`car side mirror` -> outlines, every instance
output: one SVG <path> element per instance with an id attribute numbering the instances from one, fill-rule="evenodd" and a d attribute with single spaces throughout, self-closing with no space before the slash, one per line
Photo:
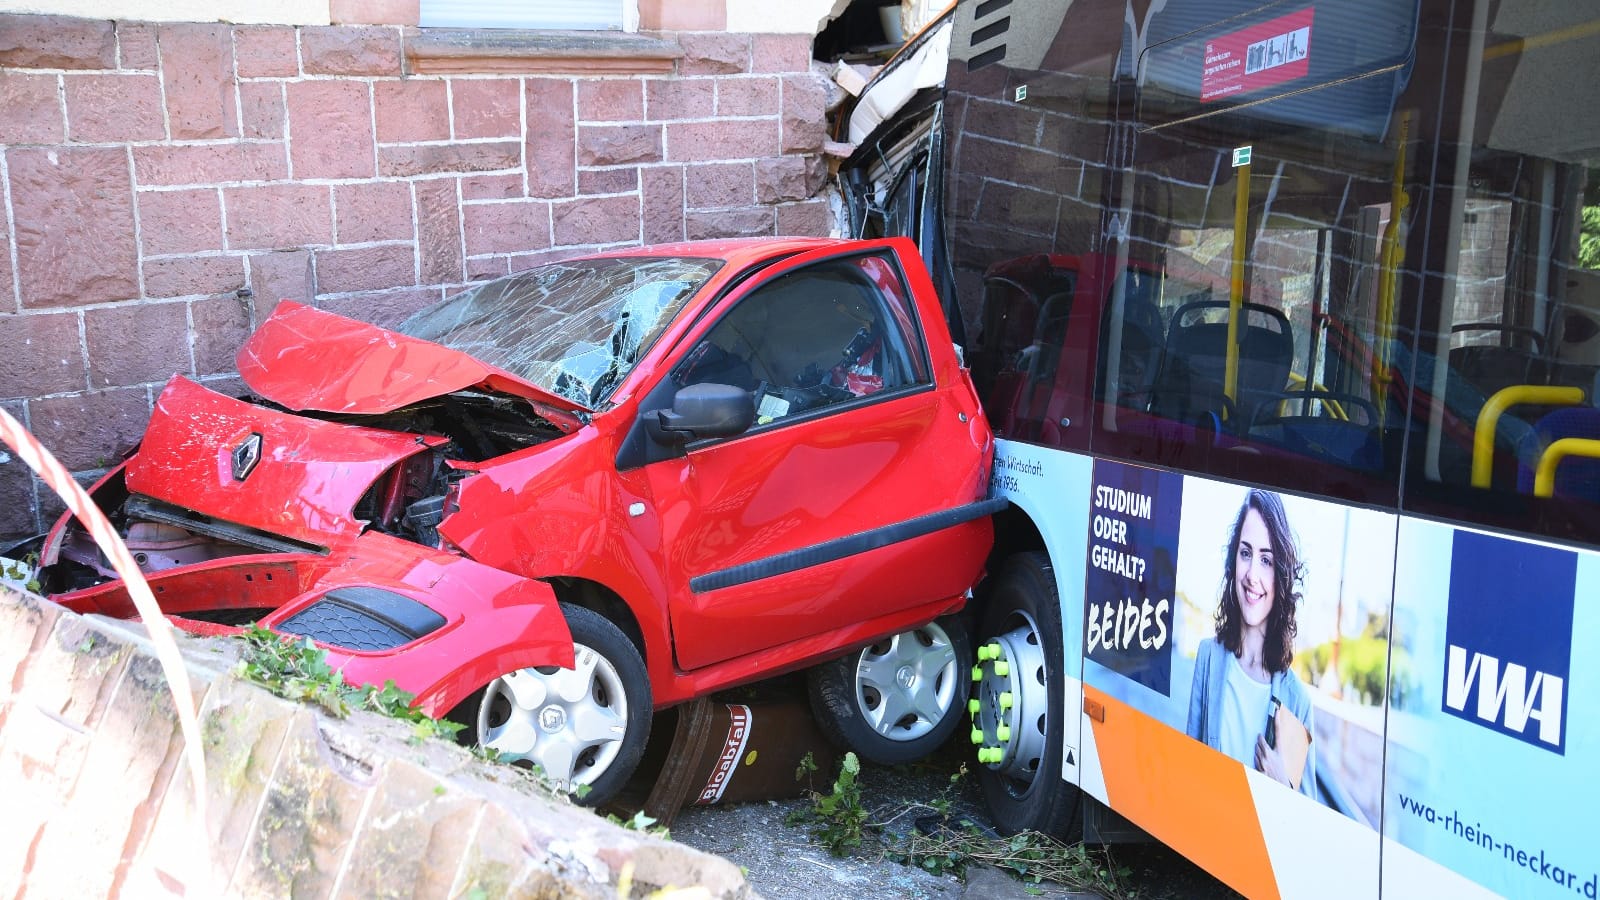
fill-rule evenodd
<path id="1" fill-rule="evenodd" d="M 678 446 L 695 440 L 736 435 L 745 431 L 754 423 L 756 415 L 755 401 L 751 392 L 731 385 L 705 383 L 686 386 L 675 394 L 671 409 L 648 410 L 642 413 L 647 431 L 655 442 L 670 446 Z"/>

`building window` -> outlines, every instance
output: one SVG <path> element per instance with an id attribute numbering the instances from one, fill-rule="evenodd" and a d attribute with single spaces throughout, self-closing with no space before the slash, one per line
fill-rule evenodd
<path id="1" fill-rule="evenodd" d="M 420 0 L 420 25 L 437 27 L 636 31 L 638 24 L 638 0 L 547 0 L 537 3 L 527 3 L 522 0 Z"/>

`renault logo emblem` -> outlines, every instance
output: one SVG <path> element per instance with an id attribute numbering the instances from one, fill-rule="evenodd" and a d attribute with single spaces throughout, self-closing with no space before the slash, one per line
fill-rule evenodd
<path id="1" fill-rule="evenodd" d="M 260 461 L 263 439 L 261 433 L 252 433 L 231 451 L 232 474 L 234 479 L 241 482 L 245 480 Z"/>

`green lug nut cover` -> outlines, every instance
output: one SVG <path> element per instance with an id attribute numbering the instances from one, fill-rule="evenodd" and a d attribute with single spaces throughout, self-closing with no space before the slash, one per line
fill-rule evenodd
<path id="1" fill-rule="evenodd" d="M 1005 743 L 1010 742 L 1011 730 L 1006 724 L 1002 724 L 997 727 L 997 738 L 1000 742 Z"/>
<path id="2" fill-rule="evenodd" d="M 1004 710 L 1009 709 L 1014 703 L 1012 692 L 1003 692 L 999 696 L 998 701 L 999 709 Z"/>
<path id="3" fill-rule="evenodd" d="M 976 715 L 980 712 L 981 704 L 977 698 L 973 698 L 969 700 L 968 707 L 969 711 L 972 715 Z M 1004 706 L 1004 700 L 1002 704 Z"/>
<path id="4" fill-rule="evenodd" d="M 976 666 L 972 668 L 971 679 L 974 682 L 980 682 L 983 678 L 982 667 Z"/>
<path id="5" fill-rule="evenodd" d="M 1000 677 L 1008 677 L 1010 673 L 1009 663 L 1003 660 L 999 660 L 994 663 L 993 669 L 996 675 Z"/>
<path id="6" fill-rule="evenodd" d="M 975 728 L 971 730 L 971 742 L 975 745 L 981 745 L 983 741 L 983 733 L 981 729 Z"/>

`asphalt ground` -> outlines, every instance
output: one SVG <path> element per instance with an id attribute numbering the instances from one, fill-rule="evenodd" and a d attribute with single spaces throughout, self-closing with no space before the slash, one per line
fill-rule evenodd
<path id="1" fill-rule="evenodd" d="M 863 764 L 859 780 L 867 824 L 862 846 L 838 857 L 810 835 L 818 823 L 804 821 L 814 802 L 802 796 L 739 804 L 685 807 L 669 826 L 672 839 L 724 857 L 743 867 L 753 888 L 763 897 L 781 900 L 864 900 L 868 898 L 925 898 L 929 900 L 1005 900 L 1040 897 L 1073 898 L 1235 898 L 1237 894 L 1176 853 L 1154 841 L 1092 850 L 1114 870 L 1126 871 L 1111 890 L 1100 894 L 1053 882 L 1026 883 L 1008 871 L 972 865 L 960 876 L 933 873 L 890 859 L 888 851 L 905 843 L 896 839 L 919 827 L 924 832 L 970 821 L 970 828 L 993 834 L 994 825 L 985 812 L 972 769 L 971 748 L 954 739 L 924 762 L 892 768 Z M 831 785 L 832 771 L 813 783 Z"/>
<path id="2" fill-rule="evenodd" d="M 866 765 L 861 773 L 862 805 L 867 811 L 868 833 L 861 848 L 842 858 L 808 836 L 814 825 L 789 822 L 812 807 L 810 800 L 799 798 L 723 806 L 696 807 L 682 811 L 671 828 L 672 839 L 723 856 L 746 869 L 748 880 L 758 893 L 771 900 L 859 900 L 882 897 L 915 900 L 1004 900 L 1037 897 L 1097 897 L 1052 884 L 1029 885 L 998 869 L 969 869 L 964 880 L 953 875 L 940 875 L 887 859 L 882 835 L 902 833 L 938 816 L 927 802 L 951 794 L 950 769 L 934 763 L 888 769 Z M 979 815 L 971 787 L 957 785 L 952 798 L 953 815 Z"/>

